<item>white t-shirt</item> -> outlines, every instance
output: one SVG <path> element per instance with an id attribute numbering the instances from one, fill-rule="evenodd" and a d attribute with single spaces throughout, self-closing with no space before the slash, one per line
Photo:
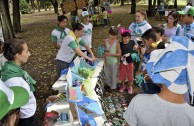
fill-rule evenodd
<path id="1" fill-rule="evenodd" d="M 162 99 L 156 94 L 140 94 L 136 96 L 135 96 L 130 103 L 126 111 L 123 115 L 124 118 L 130 126 L 194 126 L 194 107 L 191 106 L 186 103 L 182 104 L 177 104 L 168 102 Z"/>
<path id="2" fill-rule="evenodd" d="M 30 87 L 28 83 L 21 77 L 15 77 L 11 78 L 4 82 L 6 86 L 10 87 L 15 86 L 20 86 L 24 88 L 28 91 L 30 99 L 29 99 L 28 103 L 21 107 L 20 108 L 20 118 L 28 118 L 34 115 L 37 107 L 36 104 L 36 100 L 34 95 L 32 91 L 30 91 Z"/>
<path id="3" fill-rule="evenodd" d="M 135 26 L 135 23 L 132 23 L 129 27 L 129 28 L 131 31 L 131 40 L 134 40 L 136 42 L 138 41 L 135 39 L 141 37 L 144 32 L 151 28 L 152 28 L 150 24 L 148 23 L 146 23 L 146 24 L 139 27 L 139 31 L 137 31 L 141 34 L 136 34 L 133 30 L 132 28 L 134 24 Z"/>
<path id="4" fill-rule="evenodd" d="M 74 51 L 69 45 L 70 42 L 75 42 L 75 40 L 71 35 L 67 35 L 64 40 L 64 42 L 62 42 L 61 47 L 58 52 L 56 58 L 58 60 L 59 60 L 69 63 L 72 61 L 74 56 L 75 56 L 75 52 Z M 80 45 L 80 41 L 83 39 L 79 38 L 78 42 Z M 80 46 L 79 44 L 78 46 Z"/>
<path id="5" fill-rule="evenodd" d="M 64 40 L 64 39 L 65 38 L 61 39 L 61 32 L 59 30 L 55 29 L 54 29 L 51 34 L 51 36 L 53 36 L 57 37 L 57 44 L 61 46 L 61 45 Z M 68 35 L 70 31 L 70 29 L 69 28 L 65 28 L 64 30 L 66 35 Z M 53 40 L 52 39 L 52 41 L 53 41 Z"/>
<path id="6" fill-rule="evenodd" d="M 92 29 L 93 27 L 91 23 L 90 23 L 87 25 L 86 25 L 82 23 L 82 24 L 84 27 L 84 33 L 82 37 L 82 38 L 86 43 L 87 44 L 88 44 L 91 49 L 92 47 Z M 86 48 L 82 46 L 80 46 L 81 51 L 82 50 L 86 50 Z"/>

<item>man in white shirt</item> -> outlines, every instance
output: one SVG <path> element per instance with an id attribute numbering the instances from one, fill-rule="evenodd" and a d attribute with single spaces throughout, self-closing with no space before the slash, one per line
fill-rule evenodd
<path id="1" fill-rule="evenodd" d="M 163 50 L 154 50 L 151 54 L 150 59 L 146 66 L 149 77 L 151 78 L 153 82 L 161 86 L 162 89 L 160 93 L 156 94 L 141 94 L 134 97 L 130 103 L 126 112 L 122 115 L 127 122 L 125 126 L 185 126 L 194 126 L 194 108 L 185 102 L 184 98 L 184 94 L 189 90 L 191 96 L 193 96 L 194 82 L 194 78 L 192 77 L 194 73 L 194 68 L 191 63 L 194 62 L 193 54 L 194 48 L 194 43 L 190 41 L 187 37 L 178 36 L 170 37 L 171 43 Z"/>

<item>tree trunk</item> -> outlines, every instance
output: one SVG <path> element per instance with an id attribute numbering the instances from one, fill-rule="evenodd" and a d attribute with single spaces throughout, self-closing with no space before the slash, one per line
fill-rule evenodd
<path id="1" fill-rule="evenodd" d="M 12 1 L 13 3 L 13 11 L 14 9 L 13 14 L 13 28 L 16 33 L 19 32 L 21 32 L 21 28 L 20 17 L 20 13 L 19 0 L 14 0 Z"/>
<path id="2" fill-rule="evenodd" d="M 177 0 L 175 0 L 174 3 L 174 8 L 175 8 L 179 7 L 177 5 Z M 193 6 L 194 6 L 194 5 L 193 4 Z"/>
<path id="3" fill-rule="evenodd" d="M 101 2 L 98 0 L 94 0 L 94 6 L 99 6 L 97 5 Z"/>
<path id="4" fill-rule="evenodd" d="M 155 12 L 156 0 L 154 0 L 153 6 L 152 4 L 152 0 L 149 0 L 148 3 L 148 7 L 147 16 L 152 17 L 155 15 Z"/>
<path id="5" fill-rule="evenodd" d="M 47 4 L 45 2 L 44 5 L 45 11 L 47 11 Z"/>
<path id="6" fill-rule="evenodd" d="M 73 24 L 79 22 L 75 20 L 77 19 L 76 18 L 78 15 L 77 8 L 76 11 L 72 11 L 71 14 L 71 24 L 73 27 Z"/>
<path id="7" fill-rule="evenodd" d="M 4 41 L 5 37 L 4 39 L 5 31 L 3 29 L 4 26 L 2 22 L 2 16 L 0 12 L 0 25 L 2 32 L 2 34 L 0 34 L 0 40 L 4 42 L 5 40 Z"/>
<path id="8" fill-rule="evenodd" d="M 121 0 L 121 6 L 125 5 L 124 4 L 124 0 Z"/>
<path id="9" fill-rule="evenodd" d="M 157 5 L 159 6 L 161 2 L 161 0 L 157 0 Z"/>
<path id="10" fill-rule="evenodd" d="M 135 14 L 136 10 L 136 0 L 131 0 L 131 14 Z"/>
<path id="11" fill-rule="evenodd" d="M 54 8 L 54 10 L 55 14 L 59 14 L 58 11 L 58 1 L 56 0 L 50 0 Z"/>
<path id="12" fill-rule="evenodd" d="M 37 0 L 38 12 L 40 12 L 40 0 Z"/>
<path id="13" fill-rule="evenodd" d="M 71 12 L 71 25 L 73 26 L 74 23 L 78 23 L 78 10 L 76 0 L 74 0 L 74 1 L 76 5 L 76 10 Z M 76 20 L 76 18 L 77 18 L 77 19 Z"/>
<path id="14" fill-rule="evenodd" d="M 9 39 L 11 39 L 15 37 L 13 30 L 13 29 L 10 16 L 8 3 L 10 2 L 7 0 L 0 0 L 0 8 L 2 13 L 3 21 L 4 25 L 5 23 L 4 27 L 5 25 L 5 30 L 9 31 L 7 33 L 7 35 L 4 35 Z"/>
<path id="15" fill-rule="evenodd" d="M 35 5 L 34 0 L 30 0 L 32 9 L 33 11 L 34 14 L 35 12 Z"/>

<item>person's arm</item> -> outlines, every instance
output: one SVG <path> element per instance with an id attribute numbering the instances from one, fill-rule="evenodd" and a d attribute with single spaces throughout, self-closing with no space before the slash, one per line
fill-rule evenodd
<path id="1" fill-rule="evenodd" d="M 130 126 L 127 122 L 124 126 Z"/>
<path id="2" fill-rule="evenodd" d="M 58 42 L 53 42 L 53 44 L 56 49 L 60 49 L 61 46 L 56 43 Z"/>
<path id="3" fill-rule="evenodd" d="M 81 51 L 80 48 L 75 48 L 74 50 L 76 54 L 90 61 L 94 61 L 96 59 L 92 58 L 89 57 Z"/>
<path id="4" fill-rule="evenodd" d="M 139 48 L 137 44 L 134 44 L 133 49 L 138 52 L 139 50 Z M 134 41 L 134 43 L 135 43 L 135 42 Z"/>
<path id="5" fill-rule="evenodd" d="M 88 52 L 89 52 L 93 59 L 93 60 L 97 60 L 96 59 L 91 49 L 87 43 L 86 45 L 86 43 L 82 38 L 79 43 L 80 43 L 80 45 L 84 46 Z"/>
<path id="6" fill-rule="evenodd" d="M 57 37 L 54 31 L 52 31 L 51 35 L 51 39 L 53 43 L 54 47 L 54 48 L 59 49 L 60 49 L 60 47 L 57 43 Z"/>
<path id="7" fill-rule="evenodd" d="M 68 46 L 73 49 L 76 54 L 90 61 L 94 61 L 94 59 L 89 57 L 81 51 L 79 47 L 75 41 L 70 41 L 72 42 L 69 42 Z M 80 44 L 81 44 L 81 43 L 80 42 Z"/>
<path id="8" fill-rule="evenodd" d="M 84 46 L 88 52 L 89 52 L 93 59 L 96 59 L 90 47 L 86 44 L 84 45 L 86 46 Z"/>
<path id="9" fill-rule="evenodd" d="M 121 44 L 117 43 L 117 49 L 116 53 L 112 53 L 108 52 L 104 55 L 109 56 L 120 57 L 121 56 L 121 52 L 120 45 Z"/>
<path id="10" fill-rule="evenodd" d="M 181 28 L 180 24 L 179 26 L 178 24 L 176 32 L 176 36 L 180 36 Z"/>

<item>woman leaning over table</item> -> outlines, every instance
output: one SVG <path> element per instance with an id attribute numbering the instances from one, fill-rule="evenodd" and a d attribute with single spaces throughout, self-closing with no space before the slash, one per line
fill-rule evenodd
<path id="1" fill-rule="evenodd" d="M 83 25 L 79 23 L 75 23 L 73 26 L 73 31 L 70 31 L 70 32 L 65 38 L 61 45 L 61 47 L 58 52 L 56 58 L 56 65 L 57 69 L 58 77 L 60 77 L 60 74 L 62 70 L 68 68 L 70 63 L 71 63 L 75 55 L 76 54 L 90 61 L 94 61 L 96 59 L 93 53 L 88 44 L 82 39 L 81 38 L 84 32 L 84 27 Z M 79 45 L 80 45 L 86 48 L 86 49 L 90 54 L 93 57 L 91 58 L 89 57 L 80 50 Z"/>

